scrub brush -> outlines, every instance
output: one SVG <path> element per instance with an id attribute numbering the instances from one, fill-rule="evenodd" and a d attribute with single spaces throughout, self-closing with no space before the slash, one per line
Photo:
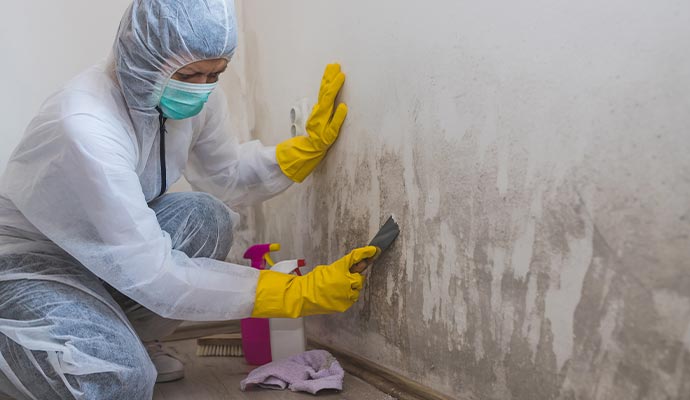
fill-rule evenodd
<path id="1" fill-rule="evenodd" d="M 238 332 L 233 334 L 220 334 L 203 337 L 197 339 L 197 346 L 196 355 L 200 357 L 243 357 L 241 336 Z"/>

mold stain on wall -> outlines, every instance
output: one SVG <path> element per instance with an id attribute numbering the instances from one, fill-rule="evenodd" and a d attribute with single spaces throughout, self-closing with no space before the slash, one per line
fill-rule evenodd
<path id="1" fill-rule="evenodd" d="M 307 181 L 255 210 L 252 218 L 262 239 L 279 238 L 287 254 L 306 256 L 309 264 L 333 262 L 353 248 L 365 245 L 388 215 L 394 214 L 403 231 L 389 251 L 370 270 L 359 301 L 345 314 L 307 318 L 308 334 L 335 347 L 354 352 L 425 385 L 459 399 L 690 399 L 690 207 L 690 179 L 687 78 L 690 56 L 676 50 L 686 43 L 687 24 L 669 18 L 690 15 L 683 2 L 607 4 L 570 3 L 547 9 L 534 2 L 508 6 L 503 14 L 479 3 L 443 2 L 444 7 L 425 9 L 434 21 L 423 36 L 406 28 L 410 3 L 374 2 L 398 22 L 380 26 L 376 14 L 356 13 L 356 18 L 334 4 L 319 10 L 359 29 L 321 41 L 311 24 L 296 34 L 289 20 L 275 19 L 277 3 L 244 2 L 257 31 L 251 33 L 256 70 L 251 64 L 249 81 L 262 83 L 247 90 L 255 99 L 257 134 L 271 144 L 282 138 L 263 133 L 281 126 L 269 111 L 272 107 L 292 105 L 280 89 L 286 75 L 306 80 L 304 71 L 334 53 L 343 59 L 348 77 L 344 99 L 351 108 L 342 134 L 323 163 Z M 295 48 L 287 48 L 261 29 L 296 35 Z M 284 61 L 314 49 L 316 56 L 295 66 Z M 304 2 L 293 2 L 285 12 L 300 13 L 307 8 Z M 301 88 L 293 88 L 295 100 L 304 96 Z M 375 3 L 358 2 L 358 12 Z M 619 21 L 624 29 L 612 29 L 611 20 Z M 601 32 L 608 32 L 611 41 L 601 41 Z M 583 33 L 581 22 L 593 28 Z"/>
<path id="2" fill-rule="evenodd" d="M 422 383 L 461 398 L 564 399 L 675 398 L 688 391 L 688 346 L 683 329 L 690 321 L 689 308 L 681 308 L 676 332 L 662 332 L 652 290 L 620 262 L 596 227 L 574 179 L 558 180 L 544 176 L 534 180 L 534 189 L 524 190 L 527 159 L 522 153 L 511 158 L 510 183 L 507 189 L 482 183 L 498 179 L 500 150 L 491 144 L 481 162 L 474 148 L 478 140 L 470 131 L 461 143 L 442 141 L 431 150 L 420 144 L 397 153 L 383 148 L 374 156 L 356 152 L 335 157 L 327 171 L 318 173 L 304 197 L 316 214 L 308 215 L 310 232 L 321 232 L 322 241 L 311 248 L 317 260 L 362 245 L 389 212 L 395 214 L 404 232 L 388 253 L 371 269 L 360 301 L 344 315 L 310 318 L 310 332 L 335 346 L 364 354 Z M 662 297 L 656 301 L 666 305 L 681 298 L 688 305 L 688 298 Z M 370 206 L 371 196 L 379 199 L 376 207 Z M 470 169 L 480 165 L 480 174 Z M 375 186 L 377 195 L 367 194 Z"/>

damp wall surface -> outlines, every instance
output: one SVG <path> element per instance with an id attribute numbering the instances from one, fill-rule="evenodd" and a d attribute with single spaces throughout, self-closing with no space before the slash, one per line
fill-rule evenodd
<path id="1" fill-rule="evenodd" d="M 359 302 L 345 314 L 308 318 L 308 334 L 318 340 L 360 355 L 456 399 L 690 399 L 690 47 L 690 2 L 677 0 L 472 2 L 466 1 L 251 1 L 238 2 L 243 37 L 241 53 L 235 61 L 240 79 L 227 89 L 244 99 L 248 108 L 242 118 L 252 135 L 271 145 L 290 137 L 289 108 L 302 98 L 314 101 L 324 64 L 339 60 L 348 77 L 340 99 L 351 109 L 340 137 L 321 166 L 304 183 L 250 211 L 247 220 L 257 239 L 282 243 L 283 249 L 276 258 L 306 257 L 310 265 L 328 263 L 368 241 L 388 215 L 394 214 L 403 229 L 399 239 L 371 270 Z"/>

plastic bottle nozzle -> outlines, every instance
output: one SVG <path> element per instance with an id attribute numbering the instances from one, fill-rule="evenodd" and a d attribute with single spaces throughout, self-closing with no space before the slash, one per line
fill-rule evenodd
<path id="1" fill-rule="evenodd" d="M 264 269 L 267 264 L 272 266 L 274 263 L 268 255 L 269 252 L 276 251 L 280 251 L 280 244 L 276 243 L 266 243 L 264 244 L 257 244 L 250 247 L 244 254 L 244 258 L 251 260 L 251 264 L 253 268 L 260 269 Z"/>

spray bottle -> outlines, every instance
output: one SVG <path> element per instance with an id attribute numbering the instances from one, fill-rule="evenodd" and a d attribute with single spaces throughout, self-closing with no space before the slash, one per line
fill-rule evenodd
<path id="1" fill-rule="evenodd" d="M 247 318 L 241 320 L 242 349 L 247 363 L 253 365 L 262 365 L 271 361 L 270 330 L 268 319 L 262 318 Z M 276 243 L 268 243 L 266 244 L 259 244 L 251 246 L 242 256 L 246 259 L 250 259 L 252 267 L 260 270 L 266 268 L 267 263 L 273 264 L 268 253 L 280 250 L 280 245 Z"/>
<path id="2" fill-rule="evenodd" d="M 293 319 L 289 318 L 245 318 L 241 322 L 242 346 L 246 362 L 252 365 L 262 365 L 272 361 L 282 359 L 305 351 L 304 327 L 302 318 Z M 280 244 L 274 243 L 252 245 L 245 253 L 243 257 L 251 260 L 251 266 L 259 270 L 269 268 L 274 271 L 284 273 L 294 273 L 301 275 L 299 268 L 306 264 L 303 259 L 281 261 L 275 265 L 268 253 L 280 250 Z"/>

